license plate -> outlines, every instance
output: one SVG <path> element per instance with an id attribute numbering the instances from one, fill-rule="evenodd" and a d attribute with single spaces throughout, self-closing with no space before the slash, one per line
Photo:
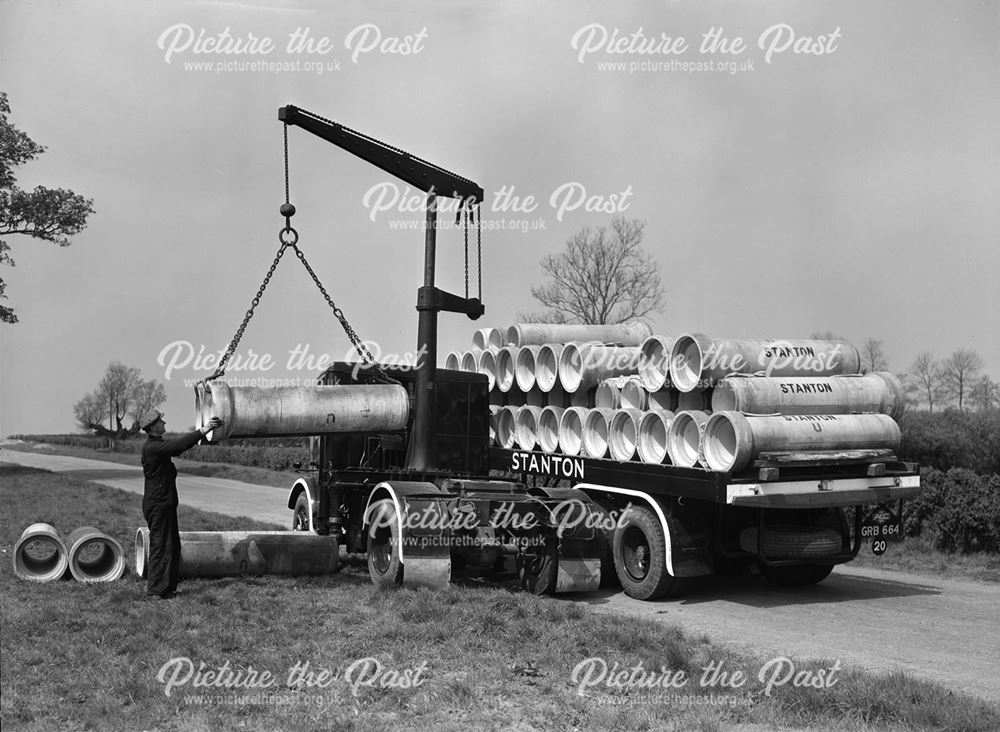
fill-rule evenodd
<path id="1" fill-rule="evenodd" d="M 895 541 L 902 541 L 902 528 L 900 515 L 886 504 L 880 504 L 863 516 L 861 528 L 861 537 L 870 540 Z"/>

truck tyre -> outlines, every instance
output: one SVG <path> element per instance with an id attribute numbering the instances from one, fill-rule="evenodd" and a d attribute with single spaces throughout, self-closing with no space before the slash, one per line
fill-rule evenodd
<path id="1" fill-rule="evenodd" d="M 557 580 L 558 562 L 558 543 L 554 537 L 546 537 L 543 544 L 539 545 L 535 544 L 527 547 L 517 555 L 516 561 L 518 574 L 521 585 L 525 590 L 537 595 L 550 594 L 555 590 Z"/>
<path id="2" fill-rule="evenodd" d="M 629 506 L 622 515 L 614 533 L 613 544 L 614 565 L 621 586 L 630 597 L 642 600 L 657 599 L 677 589 L 677 579 L 669 574 L 666 564 L 666 541 L 663 529 L 656 516 L 650 509 L 640 506 Z"/>
<path id="3" fill-rule="evenodd" d="M 842 546 L 842 538 L 840 533 L 834 530 L 825 528 L 808 528 L 792 526 L 766 526 L 763 544 L 764 554 L 770 559 L 802 559 L 827 557 L 840 553 Z M 749 553 L 758 554 L 758 527 L 750 527 L 740 532 L 740 548 Z"/>
<path id="4" fill-rule="evenodd" d="M 372 520 L 368 528 L 366 543 L 368 570 L 372 581 L 376 586 L 387 588 L 401 586 L 403 577 L 403 567 L 399 558 L 400 538 L 395 506 L 391 499 L 382 499 L 373 504 L 370 513 Z"/>
<path id="5" fill-rule="evenodd" d="M 293 512 L 292 526 L 291 527 L 293 531 L 308 531 L 310 523 L 309 518 L 309 502 L 306 493 L 302 491 L 297 498 Z"/>
<path id="6" fill-rule="evenodd" d="M 834 565 L 819 565 L 815 564 L 780 566 L 776 567 L 760 564 L 761 572 L 768 581 L 775 585 L 784 587 L 801 586 L 816 584 L 824 580 L 832 571 Z"/>

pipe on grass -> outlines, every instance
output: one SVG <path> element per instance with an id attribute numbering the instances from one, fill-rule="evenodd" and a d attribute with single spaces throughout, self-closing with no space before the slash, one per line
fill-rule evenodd
<path id="1" fill-rule="evenodd" d="M 53 525 L 41 522 L 32 524 L 25 528 L 15 545 L 13 553 L 14 571 L 16 576 L 22 579 L 37 582 L 48 582 L 60 579 L 65 576 L 68 566 L 68 552 L 65 544 Z"/>
<path id="2" fill-rule="evenodd" d="M 117 540 L 93 527 L 86 526 L 78 528 L 71 532 L 67 540 L 67 553 L 69 570 L 75 579 L 82 582 L 107 582 L 117 580 L 124 574 L 126 567 L 123 548 Z"/>

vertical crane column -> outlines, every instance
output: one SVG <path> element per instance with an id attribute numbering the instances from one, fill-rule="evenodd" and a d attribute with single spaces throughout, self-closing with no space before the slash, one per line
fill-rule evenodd
<path id="1" fill-rule="evenodd" d="M 437 196 L 431 192 L 427 198 L 426 210 L 424 271 L 423 286 L 418 292 L 418 324 L 417 347 L 418 361 L 415 385 L 417 394 L 415 400 L 413 431 L 408 459 L 408 467 L 416 469 L 429 469 L 434 467 L 436 462 L 435 438 L 436 370 L 437 334 L 437 313 L 440 308 L 434 300 L 435 278 L 437 206 Z"/>

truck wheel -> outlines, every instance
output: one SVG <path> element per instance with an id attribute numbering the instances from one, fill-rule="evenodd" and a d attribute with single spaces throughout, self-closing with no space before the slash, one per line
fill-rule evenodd
<path id="1" fill-rule="evenodd" d="M 790 587 L 816 584 L 824 580 L 832 571 L 834 565 L 795 565 L 774 567 L 760 564 L 761 572 L 768 581 L 778 586 Z"/>
<path id="2" fill-rule="evenodd" d="M 557 578 L 558 562 L 558 544 L 554 538 L 545 538 L 543 545 L 534 544 L 525 547 L 523 551 L 517 555 L 517 569 L 521 586 L 527 591 L 537 595 L 550 594 L 555 590 Z"/>
<path id="3" fill-rule="evenodd" d="M 297 497 L 293 513 L 292 525 L 291 527 L 293 531 L 309 531 L 309 503 L 307 495 L 303 492 Z"/>
<path id="4" fill-rule="evenodd" d="M 772 526 L 766 528 L 763 543 L 764 554 L 771 559 L 802 559 L 826 557 L 840 553 L 842 545 L 841 533 L 831 529 L 788 526 Z M 758 527 L 750 527 L 740 532 L 740 548 L 752 554 L 757 554 L 758 534 Z"/>
<path id="5" fill-rule="evenodd" d="M 403 568 L 399 558 L 400 537 L 395 507 L 392 499 L 382 499 L 373 504 L 370 514 L 372 519 L 368 529 L 366 545 L 368 569 L 372 582 L 379 587 L 396 587 L 402 584 Z"/>
<path id="6" fill-rule="evenodd" d="M 624 591 L 631 597 L 642 600 L 651 600 L 664 596 L 677 588 L 677 580 L 669 574 L 666 564 L 666 541 L 662 527 L 651 509 L 639 506 L 630 506 L 622 515 L 613 537 L 613 552 L 615 569 Z"/>

